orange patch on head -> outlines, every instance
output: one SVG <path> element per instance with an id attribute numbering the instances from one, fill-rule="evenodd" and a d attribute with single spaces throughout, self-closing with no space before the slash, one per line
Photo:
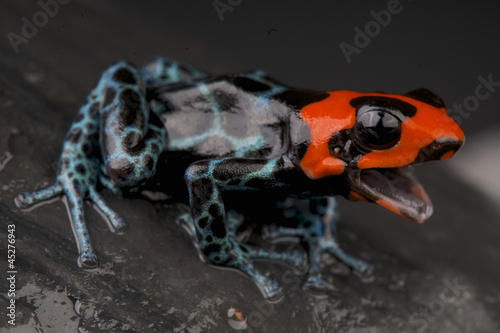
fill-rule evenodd
<path id="1" fill-rule="evenodd" d="M 329 97 L 321 101 L 310 104 L 301 109 L 300 116 L 309 128 L 311 136 L 311 141 L 307 150 L 300 164 L 301 167 L 309 178 L 316 179 L 332 175 L 339 175 L 345 170 L 345 163 L 339 159 L 331 156 L 328 146 L 328 142 L 332 135 L 338 131 L 352 127 L 355 120 L 355 109 L 348 103 L 351 99 L 357 97 L 359 93 L 347 91 L 336 91 L 334 92 L 328 92 Z"/>
<path id="2" fill-rule="evenodd" d="M 355 122 L 356 114 L 356 108 L 350 105 L 350 100 L 362 96 L 380 96 L 398 99 L 417 107 L 417 112 L 414 116 L 403 121 L 401 125 L 402 129 L 400 142 L 390 149 L 382 150 L 374 150 L 361 157 L 357 164 L 358 169 L 377 168 L 388 168 L 404 166 L 413 163 L 421 148 L 425 147 L 438 138 L 446 137 L 453 140 L 464 141 L 464 135 L 462 131 L 452 118 L 447 115 L 445 108 L 437 108 L 425 103 L 406 96 L 376 93 L 361 93 L 350 91 L 329 91 L 329 98 L 304 106 L 300 112 L 300 117 L 308 126 L 311 136 L 311 140 L 305 154 L 300 163 L 301 168 L 309 178 L 314 179 L 340 174 L 344 172 L 346 166 L 345 162 L 332 156 L 328 147 L 328 143 L 332 135 L 342 130 L 352 128 Z M 451 153 L 445 153 L 442 159 L 452 157 Z"/>

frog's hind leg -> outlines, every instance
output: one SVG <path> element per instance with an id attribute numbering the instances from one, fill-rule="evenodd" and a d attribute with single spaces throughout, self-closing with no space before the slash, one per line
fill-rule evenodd
<path id="1" fill-rule="evenodd" d="M 282 259 L 269 251 L 251 248 L 241 244 L 234 239 L 234 227 L 228 228 L 223 200 L 220 192 L 227 188 L 253 189 L 262 188 L 271 188 L 279 185 L 274 176 L 284 167 L 284 163 L 277 159 L 268 160 L 236 158 L 224 158 L 215 160 L 203 160 L 191 164 L 186 171 L 185 177 L 188 188 L 191 209 L 199 247 L 209 261 L 216 265 L 220 265 L 235 268 L 249 275 L 255 282 L 266 298 L 270 300 L 278 300 L 281 295 L 281 289 L 277 283 L 259 272 L 254 266 L 251 260 L 257 258 Z"/>
<path id="2" fill-rule="evenodd" d="M 123 62 L 119 62 L 104 72 L 97 86 L 89 96 L 86 104 L 81 107 L 65 138 L 58 166 L 56 183 L 49 188 L 31 193 L 20 194 L 16 199 L 16 204 L 21 207 L 28 207 L 49 199 L 60 196 L 64 198 L 69 211 L 73 230 L 79 251 L 78 264 L 89 268 L 97 266 L 98 261 L 91 244 L 85 220 L 83 205 L 84 200 L 88 198 L 94 205 L 108 219 L 111 230 L 117 232 L 125 230 L 126 224 L 104 201 L 95 189 L 99 178 L 106 179 L 100 172 L 101 157 L 104 161 L 106 174 L 113 181 L 109 184 L 135 185 L 153 174 L 157 159 L 164 146 L 164 128 L 156 115 L 150 116 L 145 102 L 144 91 L 137 70 L 132 66 Z"/>
<path id="3" fill-rule="evenodd" d="M 372 267 L 367 263 L 343 251 L 339 245 L 335 237 L 335 223 L 338 213 L 335 199 L 332 197 L 314 198 L 308 201 L 292 199 L 290 198 L 281 205 L 284 210 L 287 217 L 294 218 L 299 221 L 297 228 L 279 227 L 270 226 L 265 229 L 266 238 L 271 239 L 275 239 L 281 237 L 301 237 L 308 247 L 309 257 L 309 264 L 308 277 L 303 287 L 312 290 L 320 291 L 325 289 L 325 285 L 321 275 L 320 265 L 321 257 L 324 252 L 329 252 L 339 259 L 352 269 L 363 274 L 368 274 Z"/>

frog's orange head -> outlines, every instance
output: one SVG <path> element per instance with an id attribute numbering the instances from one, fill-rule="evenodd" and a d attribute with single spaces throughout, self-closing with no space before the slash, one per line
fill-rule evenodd
<path id="1" fill-rule="evenodd" d="M 464 134 L 457 124 L 446 113 L 444 104 L 440 98 L 426 89 L 418 89 L 402 96 L 382 93 L 360 93 L 349 91 L 338 91 L 328 92 L 329 97 L 321 101 L 307 105 L 301 111 L 301 117 L 309 127 L 311 135 L 311 142 L 300 164 L 307 176 L 313 179 L 344 174 L 351 188 L 347 196 L 351 200 L 372 201 L 406 218 L 421 223 L 432 214 L 432 205 L 428 196 L 422 186 L 413 175 L 411 164 L 431 160 L 440 160 L 452 157 L 464 142 Z"/>

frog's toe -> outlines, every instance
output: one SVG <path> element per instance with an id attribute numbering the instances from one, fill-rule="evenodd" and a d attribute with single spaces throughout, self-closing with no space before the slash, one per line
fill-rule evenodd
<path id="1" fill-rule="evenodd" d="M 324 249 L 331 253 L 340 260 L 355 271 L 359 273 L 364 276 L 369 276 L 372 270 L 372 266 L 367 262 L 349 254 L 345 252 L 334 242 L 334 244 L 330 244 Z"/>
<path id="2" fill-rule="evenodd" d="M 258 283 L 259 288 L 264 296 L 266 300 L 272 303 L 276 303 L 280 302 L 283 298 L 284 294 L 283 289 L 279 286 L 277 282 L 270 280 L 268 284 L 261 287 Z"/>
<path id="3" fill-rule="evenodd" d="M 112 231 L 118 234 L 122 234 L 127 230 L 127 225 L 121 217 L 115 211 L 110 208 L 102 198 L 96 191 L 92 186 L 89 190 L 89 196 L 92 201 L 95 205 L 95 206 L 105 217 L 111 230 Z"/>
<path id="4" fill-rule="evenodd" d="M 358 259 L 359 260 L 357 264 L 358 265 L 354 270 L 359 276 L 364 277 L 368 277 L 372 275 L 373 271 L 373 265 L 372 265 L 365 261 Z"/>
<path id="5" fill-rule="evenodd" d="M 321 276 L 309 276 L 303 285 L 303 289 L 313 293 L 317 293 L 320 294 L 325 292 L 327 288 Z"/>
<path id="6" fill-rule="evenodd" d="M 50 199 L 54 198 L 63 194 L 63 187 L 58 183 L 57 183 L 47 188 L 39 191 L 33 192 L 25 192 L 18 195 L 15 199 L 16 206 L 23 209 L 28 208 L 34 205 Z"/>
<path id="7" fill-rule="evenodd" d="M 236 243 L 234 243 L 232 251 L 229 254 L 229 258 L 221 265 L 237 269 L 251 277 L 265 298 L 272 302 L 276 302 L 280 300 L 282 296 L 282 291 L 277 282 L 260 273 L 254 266 L 251 260 L 256 253 L 248 253 L 249 249 L 252 252 L 255 250 L 245 246 L 241 246 Z M 213 262 L 214 255 L 211 255 L 206 258 Z M 219 256 L 219 254 L 215 254 L 215 256 Z"/>
<path id="8" fill-rule="evenodd" d="M 272 241 L 280 237 L 280 234 L 276 226 L 274 225 L 264 225 L 263 227 L 262 225 L 261 235 L 263 239 Z"/>
<path id="9" fill-rule="evenodd" d="M 190 213 L 186 213 L 181 215 L 177 218 L 176 222 L 180 225 L 189 233 L 191 237 L 196 238 L 196 231 L 194 223 L 194 221 L 191 214 Z"/>
<path id="10" fill-rule="evenodd" d="M 93 251 L 88 249 L 86 250 L 81 252 L 78 258 L 78 266 L 82 268 L 89 269 L 93 269 L 98 267 L 99 262 L 97 257 Z"/>
<path id="11" fill-rule="evenodd" d="M 302 272 L 306 271 L 308 267 L 308 259 L 307 254 L 303 251 L 299 250 L 295 250 L 290 253 L 290 262 L 292 266 Z"/>

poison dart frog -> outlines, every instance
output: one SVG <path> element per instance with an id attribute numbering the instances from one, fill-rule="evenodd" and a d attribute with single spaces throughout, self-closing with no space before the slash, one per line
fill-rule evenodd
<path id="1" fill-rule="evenodd" d="M 181 218 L 193 233 L 200 250 L 211 264 L 236 268 L 251 277 L 267 299 L 274 300 L 283 295 L 278 284 L 258 271 L 252 263 L 252 259 L 270 259 L 308 270 L 305 288 L 325 289 L 319 266 L 322 253 L 329 252 L 355 271 L 366 273 L 371 269 L 369 264 L 345 252 L 339 247 L 334 232 L 336 216 L 336 194 L 354 200 L 373 202 L 410 220 L 421 223 L 432 214 L 432 204 L 424 189 L 414 176 L 411 165 L 428 160 L 442 160 L 452 157 L 464 142 L 464 134 L 457 124 L 447 115 L 443 101 L 428 89 L 418 89 L 399 96 L 380 92 L 364 93 L 342 90 L 322 92 L 295 89 L 279 83 L 260 71 L 214 77 L 185 64 L 165 58 L 156 58 L 140 70 L 127 62 L 119 62 L 105 71 L 74 120 L 64 140 L 55 184 L 39 191 L 19 194 L 15 201 L 22 208 L 56 197 L 63 197 L 67 203 L 79 253 L 79 265 L 91 269 L 99 264 L 91 244 L 84 216 L 83 201 L 89 200 L 109 219 L 112 231 L 121 232 L 127 228 L 124 220 L 107 205 L 96 189 L 98 182 L 115 193 L 143 188 L 158 174 L 168 179 L 164 191 L 184 187 L 191 212 Z M 295 223 L 265 221 L 262 230 L 268 240 L 288 236 L 302 237 L 309 254 L 304 256 L 302 251 L 278 252 L 239 242 L 235 236 L 241 220 L 226 213 L 223 192 L 255 190 L 277 193 L 282 199 L 277 203 Z"/>

